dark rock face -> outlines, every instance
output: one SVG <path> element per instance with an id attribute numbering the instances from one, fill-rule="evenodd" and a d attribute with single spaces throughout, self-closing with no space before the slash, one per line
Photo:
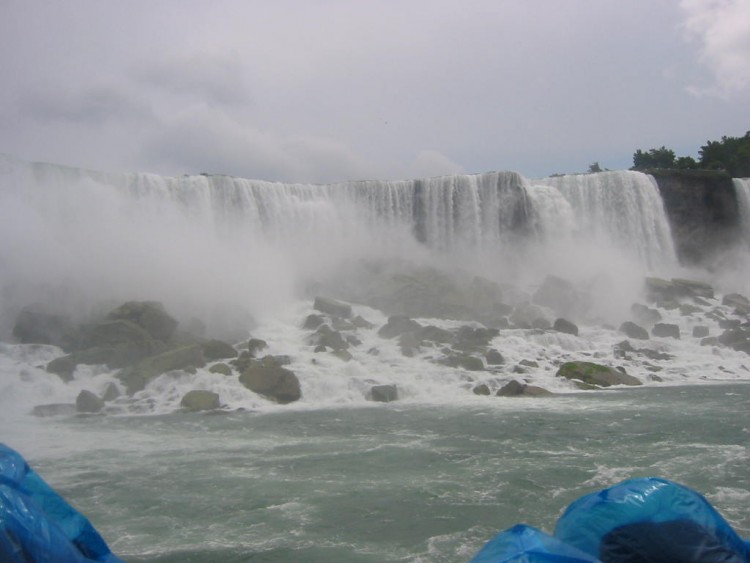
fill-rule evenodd
<path id="1" fill-rule="evenodd" d="M 679 259 L 683 264 L 707 265 L 718 252 L 729 247 L 738 239 L 740 226 L 738 204 L 734 186 L 730 177 L 723 173 L 662 171 L 653 173 L 657 183 L 671 227 L 673 237 Z"/>
<path id="2" fill-rule="evenodd" d="M 48 344 L 55 345 L 67 350 L 75 345 L 77 338 L 77 332 L 70 319 L 64 316 L 52 313 L 37 305 L 30 305 L 21 310 L 13 328 L 13 336 L 20 342 L 26 344 Z"/>
<path id="3" fill-rule="evenodd" d="M 496 396 L 503 397 L 534 396 L 542 396 L 553 395 L 550 391 L 540 387 L 518 382 L 517 380 L 512 380 L 502 387 L 496 394 Z"/>
<path id="4" fill-rule="evenodd" d="M 80 413 L 99 413 L 104 407 L 104 401 L 93 393 L 87 390 L 82 390 L 76 398 L 76 410 Z"/>
<path id="5" fill-rule="evenodd" d="M 421 329 L 423 327 L 419 323 L 405 316 L 399 315 L 395 315 L 388 318 L 387 324 L 380 328 L 377 334 L 383 338 L 394 338 L 408 332 L 415 332 Z"/>
<path id="6" fill-rule="evenodd" d="M 352 309 L 350 305 L 336 300 L 322 297 L 315 297 L 313 308 L 331 316 L 346 319 L 350 318 L 352 315 Z"/>
<path id="7" fill-rule="evenodd" d="M 578 326 L 572 322 L 562 318 L 555 319 L 552 329 L 556 331 L 577 336 L 579 331 Z"/>
<path id="8" fill-rule="evenodd" d="M 125 303 L 109 313 L 108 318 L 115 320 L 124 320 L 132 322 L 145 330 L 152 339 L 159 340 L 166 340 L 170 338 L 174 332 L 177 326 L 177 321 L 168 314 L 161 303 L 148 301 L 142 302 L 133 301 Z"/>
<path id="9" fill-rule="evenodd" d="M 491 392 L 489 388 L 486 384 L 482 384 L 475 386 L 472 390 L 472 392 L 476 395 L 482 395 L 487 396 L 491 394 Z"/>
<path id="10" fill-rule="evenodd" d="M 568 362 L 561 365 L 556 375 L 557 376 L 582 383 L 578 386 L 585 389 L 600 387 L 608 387 L 614 385 L 642 385 L 641 381 L 634 377 L 622 372 L 617 369 L 590 362 Z"/>
<path id="11" fill-rule="evenodd" d="M 649 339 L 649 335 L 648 331 L 644 328 L 630 321 L 626 321 L 620 326 L 619 331 L 623 333 L 629 337 L 629 338 L 645 340 Z"/>
<path id="12" fill-rule="evenodd" d="M 282 367 L 258 365 L 252 365 L 239 376 L 239 382 L 252 391 L 282 404 L 286 404 L 301 399 L 301 392 L 299 380 L 293 372 Z"/>
<path id="13" fill-rule="evenodd" d="M 652 330 L 652 335 L 658 337 L 669 337 L 677 339 L 680 339 L 680 335 L 679 326 L 674 324 L 664 323 L 657 323 Z"/>
<path id="14" fill-rule="evenodd" d="M 203 390 L 191 390 L 182 397 L 180 405 L 187 410 L 192 411 L 197 411 L 214 410 L 220 408 L 220 399 L 218 394 L 214 392 Z"/>
<path id="15" fill-rule="evenodd" d="M 234 358 L 238 356 L 237 350 L 232 346 L 224 341 L 213 339 L 201 343 L 204 357 L 207 361 L 212 361 L 222 359 Z"/>
<path id="16" fill-rule="evenodd" d="M 398 400 L 398 391 L 396 385 L 376 385 L 371 387 L 368 396 L 369 400 L 377 402 L 390 402 Z"/>

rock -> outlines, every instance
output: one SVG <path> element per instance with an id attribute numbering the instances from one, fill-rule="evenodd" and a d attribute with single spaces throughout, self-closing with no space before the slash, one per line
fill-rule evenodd
<path id="1" fill-rule="evenodd" d="M 390 402 L 398 400 L 398 391 L 396 385 L 388 384 L 390 385 L 376 385 L 371 387 L 368 394 L 368 400 L 379 402 Z"/>
<path id="2" fill-rule="evenodd" d="M 640 380 L 613 368 L 590 362 L 566 362 L 560 366 L 556 376 L 583 383 L 582 388 L 597 387 L 606 387 L 614 385 L 641 385 Z"/>
<path id="3" fill-rule="evenodd" d="M 201 343 L 203 354 L 206 361 L 213 361 L 223 359 L 234 358 L 238 356 L 238 352 L 233 346 L 221 340 L 213 339 Z"/>
<path id="4" fill-rule="evenodd" d="M 461 326 L 456 333 L 456 342 L 454 347 L 460 350 L 467 352 L 477 351 L 485 349 L 494 338 L 499 335 L 499 331 L 495 329 L 481 328 L 483 327 L 476 328 L 469 326 Z"/>
<path id="5" fill-rule="evenodd" d="M 485 358 L 487 365 L 501 365 L 505 363 L 505 359 L 500 352 L 494 349 L 491 349 L 486 352 Z"/>
<path id="6" fill-rule="evenodd" d="M 255 338 L 251 338 L 248 342 L 247 347 L 250 357 L 255 358 L 261 350 L 267 349 L 267 343 L 263 340 Z"/>
<path id="7" fill-rule="evenodd" d="M 131 321 L 124 319 L 116 319 L 114 320 L 106 320 L 86 329 L 81 344 L 81 349 L 86 350 L 96 348 L 107 351 L 110 356 L 106 363 L 111 367 L 122 367 L 136 362 L 150 355 L 162 352 L 167 348 L 165 344 L 154 339 L 141 327 Z"/>
<path id="8" fill-rule="evenodd" d="M 352 354 L 347 350 L 343 349 L 339 349 L 341 350 L 333 350 L 332 355 L 345 362 L 350 362 L 353 358 Z"/>
<path id="9" fill-rule="evenodd" d="M 447 366 L 455 368 L 460 368 L 469 371 L 480 371 L 484 370 L 484 364 L 481 358 L 467 355 L 454 355 L 452 356 L 448 356 L 439 361 L 440 363 Z"/>
<path id="10" fill-rule="evenodd" d="M 395 315 L 390 317 L 389 316 L 387 323 L 378 330 L 378 335 L 383 338 L 394 338 L 408 332 L 418 332 L 423 327 L 419 323 L 403 315 Z"/>
<path id="11" fill-rule="evenodd" d="M 453 334 L 449 331 L 432 325 L 428 325 L 420 329 L 414 334 L 419 341 L 425 341 L 444 344 L 453 342 L 455 338 Z"/>
<path id="12" fill-rule="evenodd" d="M 103 400 L 89 390 L 82 390 L 78 395 L 76 399 L 76 411 L 80 413 L 98 413 L 104 408 L 105 404 Z"/>
<path id="13" fill-rule="evenodd" d="M 476 386 L 472 389 L 472 390 L 475 395 L 480 395 L 487 396 L 491 394 L 489 387 L 485 384 L 481 384 Z"/>
<path id="14" fill-rule="evenodd" d="M 189 411 L 202 411 L 220 409 L 220 398 L 218 394 L 214 392 L 203 390 L 191 390 L 182 397 L 180 404 L 180 406 Z"/>
<path id="15" fill-rule="evenodd" d="M 345 319 L 334 317 L 331 323 L 332 328 L 336 331 L 352 331 L 357 328 L 349 321 Z"/>
<path id="16" fill-rule="evenodd" d="M 654 277 L 647 277 L 644 281 L 644 291 L 647 299 L 651 302 L 669 301 L 675 298 L 676 292 L 673 285 L 670 281 Z"/>
<path id="17" fill-rule="evenodd" d="M 73 381 L 73 375 L 78 364 L 77 360 L 70 354 L 65 356 L 59 357 L 53 360 L 47 364 L 46 369 L 49 372 L 57 375 L 65 382 Z"/>
<path id="18" fill-rule="evenodd" d="M 316 297 L 314 301 L 313 308 L 330 316 L 348 319 L 352 316 L 352 310 L 351 305 L 332 299 L 321 297 Z"/>
<path id="19" fill-rule="evenodd" d="M 264 396 L 281 404 L 286 404 L 301 399 L 301 390 L 299 380 L 293 372 L 283 367 L 255 365 L 249 367 L 239 376 L 239 382 L 252 391 Z"/>
<path id="20" fill-rule="evenodd" d="M 102 400 L 106 402 L 110 402 L 116 400 L 120 396 L 120 392 L 118 388 L 114 383 L 110 382 L 107 386 L 102 396 Z"/>
<path id="21" fill-rule="evenodd" d="M 541 396 L 552 395 L 551 392 L 543 388 L 537 386 L 533 386 L 518 382 L 517 380 L 512 380 L 502 387 L 496 394 L 496 396 L 510 397 L 519 396 Z"/>
<path id="22" fill-rule="evenodd" d="M 703 311 L 700 307 L 687 303 L 682 303 L 679 308 L 681 316 L 689 316 L 697 313 L 701 313 Z"/>
<path id="23" fill-rule="evenodd" d="M 170 371 L 192 369 L 203 367 L 205 363 L 201 346 L 196 344 L 176 348 L 160 354 L 146 358 L 137 364 L 121 370 L 117 377 L 125 384 L 127 393 L 131 395 L 145 388 L 146 384 L 152 379 L 163 373 Z"/>
<path id="24" fill-rule="evenodd" d="M 526 367 L 532 368 L 536 368 L 535 369 L 540 367 L 538 363 L 538 362 L 531 360 L 523 359 L 519 361 L 519 365 Z"/>
<path id="25" fill-rule="evenodd" d="M 55 404 L 38 405 L 33 408 L 32 413 L 35 416 L 40 417 L 63 416 L 70 416 L 76 413 L 76 405 L 68 403 L 59 403 Z"/>
<path id="26" fill-rule="evenodd" d="M 208 368 L 209 373 L 215 373 L 227 376 L 232 376 L 232 370 L 230 366 L 224 363 L 216 363 Z"/>
<path id="27" fill-rule="evenodd" d="M 330 326 L 323 324 L 318 329 L 310 338 L 311 343 L 316 346 L 325 346 L 337 350 L 342 350 L 347 349 L 349 345 L 340 333 L 333 330 Z"/>
<path id="28" fill-rule="evenodd" d="M 21 343 L 28 344 L 48 344 L 58 346 L 68 351 L 76 345 L 78 337 L 77 331 L 72 322 L 67 316 L 52 313 L 40 305 L 30 305 L 23 308 L 18 315 L 12 331 L 13 336 Z"/>
<path id="29" fill-rule="evenodd" d="M 704 326 L 694 326 L 692 332 L 692 336 L 696 338 L 703 338 L 708 336 L 709 335 L 709 331 L 708 327 Z"/>
<path id="30" fill-rule="evenodd" d="M 362 329 L 372 329 L 375 325 L 371 323 L 362 317 L 358 315 L 352 320 L 352 324 L 357 328 Z"/>
<path id="31" fill-rule="evenodd" d="M 557 318 L 552 326 L 553 330 L 560 332 L 577 336 L 579 331 L 577 325 L 567 320 L 562 318 Z"/>
<path id="32" fill-rule="evenodd" d="M 353 335 L 347 335 L 345 339 L 347 343 L 351 346 L 357 347 L 362 345 L 362 341 L 357 337 Z"/>
<path id="33" fill-rule="evenodd" d="M 662 320 L 662 314 L 656 309 L 654 309 L 642 304 L 634 303 L 631 307 L 631 313 L 633 316 L 634 321 L 640 325 L 651 326 Z"/>
<path id="34" fill-rule="evenodd" d="M 742 323 L 742 321 L 738 319 L 720 319 L 718 322 L 719 327 L 726 330 L 739 328 Z"/>
<path id="35" fill-rule="evenodd" d="M 402 354 L 407 357 L 412 357 L 419 351 L 420 343 L 415 334 L 416 333 L 409 332 L 402 334 L 399 338 L 399 346 Z"/>
<path id="36" fill-rule="evenodd" d="M 620 326 L 619 331 L 623 333 L 630 338 L 644 340 L 648 340 L 649 336 L 648 331 L 644 328 L 630 321 L 626 321 Z"/>
<path id="37" fill-rule="evenodd" d="M 679 326 L 674 324 L 664 323 L 656 323 L 652 329 L 651 334 L 657 337 L 672 337 L 670 338 L 680 339 L 680 335 Z"/>
<path id="38" fill-rule="evenodd" d="M 712 286 L 708 283 L 692 280 L 674 278 L 672 282 L 678 297 L 688 296 L 693 297 L 698 297 L 710 299 L 714 299 L 714 291 Z"/>
<path id="39" fill-rule="evenodd" d="M 734 293 L 725 295 L 722 300 L 722 305 L 734 308 L 738 314 L 745 315 L 750 314 L 750 301 L 744 296 L 740 294 Z"/>
<path id="40" fill-rule="evenodd" d="M 727 330 L 717 337 L 718 342 L 723 345 L 739 351 L 743 351 L 750 354 L 750 332 L 746 331 L 741 328 L 736 328 Z"/>
<path id="41" fill-rule="evenodd" d="M 115 320 L 126 320 L 132 322 L 147 332 L 152 339 L 165 341 L 168 340 L 174 332 L 178 324 L 176 320 L 166 313 L 163 305 L 159 302 L 147 301 L 140 302 L 136 301 L 132 301 L 123 304 L 109 313 L 107 318 Z"/>
<path id="42" fill-rule="evenodd" d="M 309 314 L 303 324 L 303 328 L 307 330 L 314 330 L 326 322 L 323 316 L 315 314 Z"/>
<path id="43" fill-rule="evenodd" d="M 536 318 L 532 323 L 531 328 L 541 330 L 547 330 L 551 328 L 552 324 L 548 319 L 544 318 Z"/>

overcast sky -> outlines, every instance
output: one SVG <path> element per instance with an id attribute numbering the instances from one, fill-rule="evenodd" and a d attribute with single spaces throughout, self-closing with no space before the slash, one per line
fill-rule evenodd
<path id="1" fill-rule="evenodd" d="M 586 170 L 593 161 L 609 169 L 629 168 L 634 150 L 665 145 L 680 154 L 696 156 L 700 146 L 723 135 L 742 136 L 750 127 L 750 0 L 205 0 L 0 0 L 0 151 L 24 159 L 115 171 L 144 171 L 173 175 L 207 172 L 281 181 L 324 182 L 371 178 L 404 178 L 513 169 L 530 178 Z"/>

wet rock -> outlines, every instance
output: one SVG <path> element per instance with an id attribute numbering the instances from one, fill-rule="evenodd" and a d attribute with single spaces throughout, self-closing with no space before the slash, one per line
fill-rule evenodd
<path id="1" fill-rule="evenodd" d="M 114 383 L 110 382 L 107 386 L 104 392 L 101 397 L 103 401 L 108 402 L 114 401 L 121 395 L 118 387 Z"/>
<path id="2" fill-rule="evenodd" d="M 105 404 L 103 400 L 89 390 L 82 390 L 78 395 L 76 399 L 76 411 L 79 413 L 98 413 L 104 408 Z"/>
<path id="3" fill-rule="evenodd" d="M 442 344 L 454 342 L 455 336 L 449 331 L 432 325 L 428 325 L 418 330 L 415 334 L 416 338 L 420 341 L 425 341 Z"/>
<path id="4" fill-rule="evenodd" d="M 166 341 L 171 337 L 177 326 L 177 321 L 168 314 L 161 303 L 153 301 L 133 301 L 125 303 L 112 311 L 108 314 L 108 318 L 114 320 L 124 320 L 132 322 L 144 330 L 152 339 Z"/>
<path id="5" fill-rule="evenodd" d="M 512 380 L 502 387 L 496 394 L 496 396 L 501 397 L 533 396 L 540 396 L 553 395 L 550 391 L 540 387 L 518 382 L 517 380 Z"/>
<path id="6" fill-rule="evenodd" d="M 480 371 L 484 370 L 484 364 L 481 358 L 467 355 L 451 355 L 444 358 L 438 362 L 449 367 L 463 369 L 469 371 Z"/>
<path id="7" fill-rule="evenodd" d="M 662 320 L 662 315 L 658 310 L 639 303 L 634 303 L 631 307 L 631 313 L 635 322 L 636 323 L 643 326 L 652 326 Z"/>
<path id="8" fill-rule="evenodd" d="M 648 340 L 649 336 L 648 331 L 644 328 L 636 324 L 631 321 L 626 321 L 620 326 L 619 331 L 623 333 L 630 338 L 644 340 Z"/>
<path id="9" fill-rule="evenodd" d="M 747 331 L 741 328 L 728 329 L 720 335 L 719 335 L 717 339 L 719 343 L 730 348 L 750 354 L 750 331 Z"/>
<path id="10" fill-rule="evenodd" d="M 337 317 L 347 319 L 352 316 L 352 310 L 351 305 L 333 299 L 322 297 L 316 297 L 314 301 L 313 308 L 332 317 Z"/>
<path id="11" fill-rule="evenodd" d="M 375 325 L 371 323 L 362 317 L 358 315 L 352 320 L 352 324 L 357 328 L 362 329 L 372 329 Z"/>
<path id="12" fill-rule="evenodd" d="M 577 336 L 579 331 L 578 326 L 575 324 L 563 318 L 559 318 L 555 320 L 552 328 L 556 331 Z"/>
<path id="13" fill-rule="evenodd" d="M 499 335 L 498 329 L 492 329 L 480 327 L 461 326 L 456 333 L 456 337 L 455 348 L 465 352 L 470 352 L 484 350 L 495 337 Z"/>
<path id="14" fill-rule="evenodd" d="M 325 323 L 325 320 L 323 316 L 315 314 L 309 314 L 303 324 L 303 328 L 307 330 L 314 330 L 321 326 L 321 325 Z"/>
<path id="15" fill-rule="evenodd" d="M 701 326 L 694 326 L 692 330 L 692 336 L 696 338 L 703 338 L 708 336 L 709 335 L 709 331 L 708 327 L 700 325 Z"/>
<path id="16" fill-rule="evenodd" d="M 255 365 L 249 367 L 239 376 L 239 382 L 252 391 L 277 402 L 281 404 L 286 404 L 301 399 L 301 393 L 300 383 L 294 372 L 282 367 Z"/>
<path id="17" fill-rule="evenodd" d="M 180 404 L 181 407 L 187 410 L 196 412 L 210 410 L 215 410 L 220 408 L 220 398 L 218 394 L 214 392 L 203 390 L 191 390 L 182 397 Z"/>
<path id="18" fill-rule="evenodd" d="M 367 399 L 375 402 L 392 402 L 398 400 L 398 391 L 396 385 L 388 384 L 390 385 L 377 385 L 370 387 Z"/>
<path id="19" fill-rule="evenodd" d="M 399 346 L 402 354 L 407 357 L 413 357 L 419 351 L 420 343 L 418 339 L 413 332 L 409 332 L 402 334 L 399 338 Z"/>
<path id="20" fill-rule="evenodd" d="M 737 314 L 744 315 L 750 314 L 750 301 L 744 296 L 740 294 L 734 293 L 725 295 L 722 300 L 722 305 L 734 308 Z"/>
<path id="21" fill-rule="evenodd" d="M 228 365 L 224 363 L 216 363 L 208 368 L 209 373 L 214 373 L 226 376 L 232 375 L 232 368 Z"/>
<path id="22" fill-rule="evenodd" d="M 551 328 L 552 324 L 548 319 L 544 318 L 536 318 L 532 323 L 532 328 L 540 330 L 547 330 Z"/>
<path id="23" fill-rule="evenodd" d="M 505 359 L 502 354 L 498 351 L 494 349 L 489 349 L 485 356 L 485 360 L 488 365 L 501 365 L 505 363 Z"/>
<path id="24" fill-rule="evenodd" d="M 538 363 L 539 362 L 537 362 L 533 360 L 524 359 L 520 360 L 519 365 L 524 367 L 533 368 L 535 369 L 540 367 Z"/>
<path id="25" fill-rule="evenodd" d="M 546 319 L 545 313 L 542 308 L 535 304 L 525 303 L 516 307 L 510 317 L 511 325 L 517 328 L 523 328 L 528 329 L 533 327 L 534 322 L 538 319 Z"/>
<path id="26" fill-rule="evenodd" d="M 213 339 L 201 343 L 203 354 L 206 361 L 212 361 L 224 359 L 234 358 L 238 356 L 238 352 L 233 346 L 221 340 Z"/>
<path id="27" fill-rule="evenodd" d="M 476 395 L 488 396 L 492 393 L 491 392 L 489 388 L 486 384 L 482 384 L 475 386 L 472 390 L 472 392 Z"/>
<path id="28" fill-rule="evenodd" d="M 353 323 L 345 319 L 334 317 L 331 324 L 332 328 L 336 331 L 352 331 L 356 329 Z"/>
<path id="29" fill-rule="evenodd" d="M 677 339 L 680 339 L 680 335 L 679 326 L 674 324 L 666 323 L 656 323 L 652 329 L 651 334 L 656 337 L 669 337 Z"/>
<path id="30" fill-rule="evenodd" d="M 135 365 L 124 369 L 118 373 L 118 377 L 126 387 L 127 393 L 131 395 L 143 389 L 150 380 L 167 371 L 195 369 L 206 365 L 201 345 L 195 344 L 176 348 L 160 354 L 146 358 Z"/>
<path id="31" fill-rule="evenodd" d="M 414 332 L 418 331 L 423 327 L 419 323 L 403 315 L 395 315 L 390 317 L 389 316 L 387 323 L 378 330 L 378 335 L 383 338 L 394 338 L 408 332 Z"/>
<path id="32" fill-rule="evenodd" d="M 533 295 L 533 303 L 548 307 L 561 316 L 574 316 L 582 312 L 586 309 L 586 300 L 582 293 L 578 291 L 573 283 L 557 276 L 549 275 L 544 280 L 539 288 Z M 532 322 L 536 319 L 531 319 Z"/>
<path id="33" fill-rule="evenodd" d="M 738 319 L 720 319 L 718 322 L 719 327 L 726 330 L 735 329 L 739 328 L 742 323 L 742 321 Z"/>
<path id="34" fill-rule="evenodd" d="M 247 350 L 251 358 L 257 357 L 259 352 L 267 348 L 267 343 L 263 339 L 252 338 L 248 341 Z"/>
<path id="35" fill-rule="evenodd" d="M 316 346 L 325 346 L 337 350 L 342 350 L 347 349 L 349 345 L 340 333 L 334 330 L 327 325 L 321 325 L 318 329 L 310 338 L 311 343 Z"/>
<path id="36" fill-rule="evenodd" d="M 710 284 L 700 281 L 677 278 L 673 278 L 672 282 L 678 297 L 688 296 L 693 297 L 699 297 L 709 299 L 714 299 L 714 292 L 713 288 Z"/>
<path id="37" fill-rule="evenodd" d="M 581 383 L 580 388 L 587 389 L 593 387 L 608 387 L 614 385 L 641 385 L 640 380 L 614 368 L 590 362 L 567 362 L 561 365 L 556 374 L 557 377 L 562 377 L 572 381 Z"/>
<path id="38" fill-rule="evenodd" d="M 342 350 L 333 350 L 332 355 L 345 362 L 350 362 L 353 358 L 352 354 L 347 350 L 346 350 L 340 349 Z"/>

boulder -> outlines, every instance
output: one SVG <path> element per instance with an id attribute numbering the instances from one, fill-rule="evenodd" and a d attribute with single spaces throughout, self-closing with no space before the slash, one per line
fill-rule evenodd
<path id="1" fill-rule="evenodd" d="M 719 343 L 723 345 L 739 351 L 743 351 L 750 354 L 750 332 L 740 328 L 725 330 L 717 339 Z"/>
<path id="2" fill-rule="evenodd" d="M 136 362 L 150 355 L 161 352 L 166 348 L 165 344 L 152 338 L 150 334 L 137 324 L 127 319 L 106 320 L 85 329 L 80 348 L 84 350 L 95 348 L 108 350 L 112 357 L 106 363 L 112 367 L 122 367 L 127 364 Z"/>
<path id="3" fill-rule="evenodd" d="M 423 327 L 419 323 L 403 315 L 395 315 L 390 317 L 389 316 L 387 323 L 378 330 L 378 335 L 383 338 L 394 338 L 408 332 L 418 332 Z"/>
<path id="4" fill-rule="evenodd" d="M 452 355 L 443 358 L 440 363 L 447 366 L 455 368 L 460 368 L 469 371 L 481 371 L 485 369 L 482 359 L 474 356 L 464 355 Z"/>
<path id="5" fill-rule="evenodd" d="M 649 335 L 648 331 L 644 328 L 636 324 L 631 321 L 626 321 L 620 326 L 619 331 L 623 333 L 630 338 L 642 340 L 649 340 Z"/>
<path id="6" fill-rule="evenodd" d="M 750 301 L 745 296 L 735 293 L 724 295 L 722 301 L 722 305 L 734 308 L 738 314 L 745 315 L 750 314 Z"/>
<path id="7" fill-rule="evenodd" d="M 670 338 L 680 339 L 680 335 L 679 326 L 674 324 L 664 323 L 656 323 L 652 329 L 651 334 L 657 337 L 672 337 Z"/>
<path id="8" fill-rule="evenodd" d="M 214 392 L 203 390 L 191 390 L 182 397 L 180 405 L 183 408 L 190 411 L 198 411 L 215 410 L 220 408 L 220 398 L 218 394 Z"/>
<path id="9" fill-rule="evenodd" d="M 168 314 L 161 303 L 152 301 L 133 301 L 125 303 L 112 311 L 107 315 L 109 319 L 116 320 L 126 320 L 131 322 L 142 328 L 152 339 L 166 341 L 171 337 L 177 326 L 177 321 Z"/>
<path id="10" fill-rule="evenodd" d="M 103 400 L 89 390 L 82 390 L 78 395 L 76 399 L 76 411 L 80 413 L 98 413 L 104 408 L 105 404 Z"/>
<path id="11" fill-rule="evenodd" d="M 371 323 L 362 317 L 358 315 L 352 320 L 352 324 L 357 328 L 362 329 L 372 329 L 375 325 Z"/>
<path id="12" fill-rule="evenodd" d="M 481 384 L 476 386 L 472 389 L 472 391 L 475 395 L 479 395 L 488 396 L 491 394 L 489 387 L 485 384 Z"/>
<path id="13" fill-rule="evenodd" d="M 345 362 L 350 362 L 353 358 L 352 354 L 348 350 L 342 349 L 337 350 L 333 350 L 332 355 Z"/>
<path id="14" fill-rule="evenodd" d="M 208 368 L 209 373 L 214 373 L 226 376 L 232 375 L 232 370 L 230 366 L 224 363 L 216 363 Z"/>
<path id="15" fill-rule="evenodd" d="M 500 352 L 494 349 L 491 349 L 486 352 L 485 359 L 487 365 L 501 365 L 505 363 L 505 359 Z"/>
<path id="16" fill-rule="evenodd" d="M 265 340 L 255 338 L 251 338 L 248 342 L 247 346 L 247 350 L 251 358 L 257 357 L 258 353 L 268 347 Z"/>
<path id="17" fill-rule="evenodd" d="M 308 315 L 303 324 L 303 328 L 307 330 L 314 330 L 326 322 L 323 316 L 315 314 Z"/>
<path id="18" fill-rule="evenodd" d="M 131 395 L 143 389 L 150 380 L 168 371 L 193 369 L 205 366 L 205 361 L 201 345 L 195 344 L 169 350 L 161 354 L 146 358 L 135 365 L 121 370 L 118 374 L 118 378 L 125 384 L 127 393 Z"/>
<path id="19" fill-rule="evenodd" d="M 534 322 L 538 319 L 545 319 L 546 317 L 545 313 L 542 308 L 535 304 L 525 303 L 516 307 L 510 317 L 510 323 L 516 328 L 521 328 L 528 329 L 533 327 Z"/>
<path id="20" fill-rule="evenodd" d="M 573 335 L 578 336 L 579 330 L 576 324 L 572 323 L 572 322 L 562 318 L 557 318 L 552 327 L 555 331 Z"/>
<path id="21" fill-rule="evenodd" d="M 455 337 L 450 331 L 432 325 L 428 325 L 420 329 L 414 334 L 419 341 L 425 341 L 443 344 L 453 342 Z"/>
<path id="22" fill-rule="evenodd" d="M 320 326 L 316 332 L 311 335 L 310 340 L 313 345 L 318 346 L 325 346 L 337 350 L 343 350 L 348 349 L 349 345 L 340 333 L 334 330 L 326 324 Z"/>
<path id="23" fill-rule="evenodd" d="M 518 382 L 517 380 L 512 380 L 502 387 L 496 394 L 496 396 L 503 397 L 526 396 L 542 396 L 553 395 L 550 391 L 540 387 Z"/>
<path id="24" fill-rule="evenodd" d="M 322 297 L 316 297 L 313 306 L 314 309 L 331 316 L 347 319 L 352 316 L 352 310 L 351 305 L 333 299 Z"/>
<path id="25" fill-rule="evenodd" d="M 412 357 L 419 351 L 420 343 L 419 339 L 414 335 L 416 333 L 408 332 L 401 335 L 398 340 L 400 349 L 402 354 L 407 357 Z"/>
<path id="26" fill-rule="evenodd" d="M 634 303 L 631 307 L 631 312 L 634 321 L 640 325 L 651 326 L 662 320 L 662 315 L 658 310 L 639 303 Z"/>
<path id="27" fill-rule="evenodd" d="M 708 336 L 709 335 L 709 331 L 708 327 L 700 325 L 698 326 L 694 326 L 692 330 L 692 336 L 696 338 L 704 338 Z"/>
<path id="28" fill-rule="evenodd" d="M 713 288 L 710 284 L 700 281 L 677 278 L 673 278 L 672 283 L 678 297 L 699 297 L 709 299 L 714 298 L 714 292 Z"/>
<path id="29" fill-rule="evenodd" d="M 456 333 L 456 337 L 455 348 L 466 352 L 484 350 L 495 337 L 499 335 L 499 330 L 480 327 L 461 326 Z"/>
<path id="30" fill-rule="evenodd" d="M 238 356 L 238 351 L 231 345 L 221 340 L 213 339 L 202 342 L 201 346 L 205 360 L 208 361 L 213 361 L 223 359 L 234 358 Z"/>
<path id="31" fill-rule="evenodd" d="M 398 391 L 396 385 L 389 384 L 387 385 L 375 385 L 370 388 L 367 399 L 376 402 L 390 402 L 398 400 Z"/>
<path id="32" fill-rule="evenodd" d="M 293 372 L 283 367 L 252 365 L 239 376 L 239 382 L 252 391 L 281 404 L 286 404 L 301 399 L 301 390 L 299 380 Z"/>
<path id="33" fill-rule="evenodd" d="M 13 336 L 20 342 L 26 344 L 48 344 L 58 346 L 68 351 L 76 345 L 78 338 L 77 331 L 72 322 L 67 316 L 52 313 L 40 305 L 30 305 L 23 308 L 17 316 L 12 332 Z"/>
<path id="34" fill-rule="evenodd" d="M 590 362 L 567 362 L 561 365 L 556 374 L 557 377 L 562 377 L 573 381 L 583 383 L 578 386 L 585 389 L 593 387 L 608 387 L 614 385 L 641 385 L 640 380 L 617 369 Z"/>

